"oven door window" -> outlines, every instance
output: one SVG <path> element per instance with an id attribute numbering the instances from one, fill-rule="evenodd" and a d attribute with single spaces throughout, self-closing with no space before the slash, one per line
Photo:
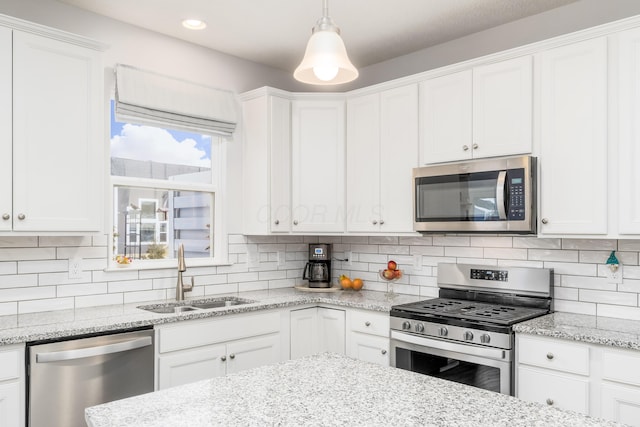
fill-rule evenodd
<path id="1" fill-rule="evenodd" d="M 501 373 L 499 368 L 425 353 L 410 350 L 402 348 L 396 348 L 396 367 L 415 372 L 480 388 L 497 392 L 505 392 L 501 390 Z"/>
<path id="2" fill-rule="evenodd" d="M 499 171 L 485 172 L 416 178 L 416 222 L 468 221 L 501 221 L 497 190 Z M 498 191 L 504 192 L 504 188 Z"/>

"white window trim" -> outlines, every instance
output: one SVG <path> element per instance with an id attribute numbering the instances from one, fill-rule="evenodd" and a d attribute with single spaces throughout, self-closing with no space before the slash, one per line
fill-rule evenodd
<path id="1" fill-rule="evenodd" d="M 230 265 L 228 258 L 228 237 L 226 225 L 226 197 L 225 193 L 227 169 L 227 142 L 217 135 L 212 135 L 211 159 L 218 159 L 216 164 L 212 164 L 212 184 L 192 183 L 117 176 L 111 176 L 109 163 L 109 187 L 108 216 L 109 228 L 108 261 L 106 271 L 123 271 L 121 267 L 113 260 L 116 255 L 113 251 L 113 234 L 114 224 L 113 215 L 114 209 L 113 190 L 115 186 L 125 186 L 156 189 L 169 187 L 174 190 L 199 191 L 214 194 L 213 207 L 213 225 L 211 241 L 213 248 L 213 257 L 205 258 L 190 258 L 186 260 L 187 267 L 200 267 L 224 265 Z M 177 259 L 165 259 L 163 260 L 136 260 L 125 268 L 131 270 L 144 270 L 177 268 Z M 107 158 L 111 159 L 110 152 Z"/>

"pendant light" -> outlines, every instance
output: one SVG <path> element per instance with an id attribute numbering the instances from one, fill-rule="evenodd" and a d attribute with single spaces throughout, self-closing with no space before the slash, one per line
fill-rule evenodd
<path id="1" fill-rule="evenodd" d="M 303 60 L 294 72 L 294 78 L 304 83 L 319 85 L 330 85 L 346 83 L 352 81 L 358 77 L 359 73 L 349 59 L 343 42 L 340 36 L 340 30 L 328 15 L 328 0 L 323 0 L 323 15 L 316 23 L 312 30 L 312 34 L 308 42 Z"/>

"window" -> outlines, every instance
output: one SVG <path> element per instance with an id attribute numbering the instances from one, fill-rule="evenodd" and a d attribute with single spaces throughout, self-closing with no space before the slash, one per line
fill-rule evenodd
<path id="1" fill-rule="evenodd" d="M 136 265 L 165 267 L 168 260 L 175 258 L 180 244 L 185 246 L 185 257 L 192 259 L 191 265 L 201 265 L 213 262 L 224 262 L 226 257 L 220 238 L 222 224 L 216 223 L 221 208 L 222 192 L 219 186 L 221 173 L 224 163 L 224 144 L 219 137 L 158 127 L 119 122 L 115 120 L 113 100 L 111 106 L 111 178 L 113 190 L 113 232 L 112 259 L 120 255 L 133 259 Z"/>

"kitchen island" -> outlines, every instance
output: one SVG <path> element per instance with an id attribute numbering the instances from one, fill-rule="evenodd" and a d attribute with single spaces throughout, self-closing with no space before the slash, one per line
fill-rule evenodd
<path id="1" fill-rule="evenodd" d="M 401 425 L 424 426 L 615 426 L 615 423 L 524 401 L 508 396 L 399 369 L 376 365 L 333 354 L 324 353 L 319 355 L 258 368 L 100 405 L 85 410 L 88 427 L 181 427 L 273 425 L 290 426 L 363 425 L 370 426 L 396 426 Z"/>

